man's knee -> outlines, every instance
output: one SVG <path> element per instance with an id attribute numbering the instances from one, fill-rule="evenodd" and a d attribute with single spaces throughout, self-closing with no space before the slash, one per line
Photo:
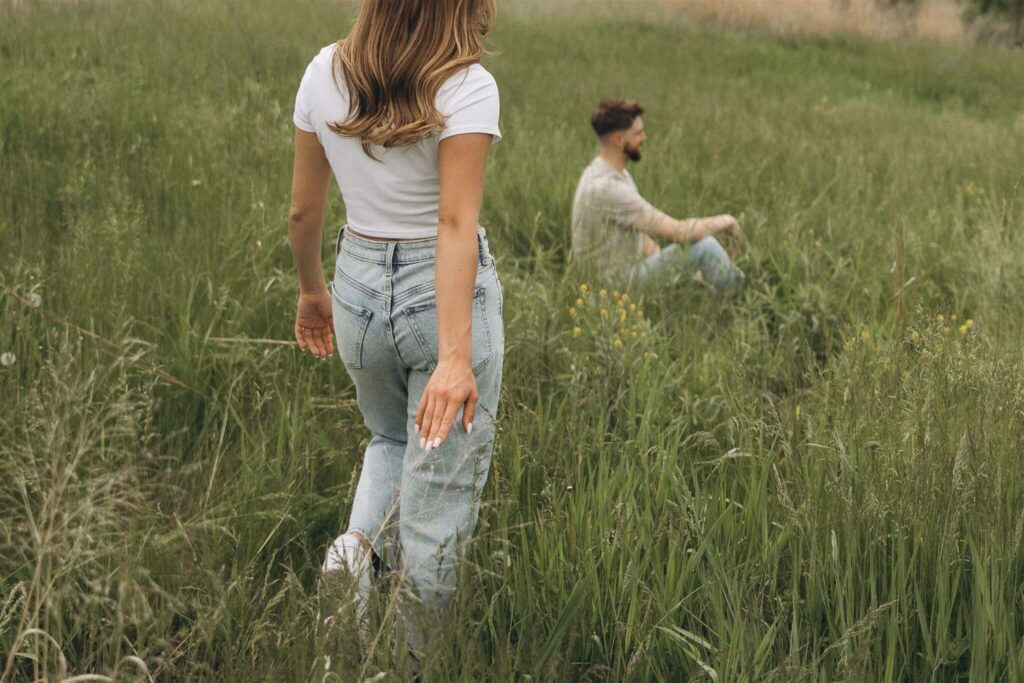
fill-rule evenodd
<path id="1" fill-rule="evenodd" d="M 727 259 L 728 256 L 723 247 L 716 237 L 712 235 L 708 235 L 694 243 L 691 248 L 691 252 L 694 256 L 705 254 L 717 256 L 725 255 Z"/>

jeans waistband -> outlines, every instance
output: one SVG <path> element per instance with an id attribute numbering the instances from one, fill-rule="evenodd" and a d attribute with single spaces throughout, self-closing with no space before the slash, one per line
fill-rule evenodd
<path id="1" fill-rule="evenodd" d="M 435 258 L 437 240 L 436 236 L 426 238 L 402 241 L 379 241 L 366 239 L 347 231 L 348 225 L 343 225 L 339 231 L 336 240 L 336 257 L 343 251 L 357 258 L 382 265 L 393 264 L 407 264 L 431 260 Z M 477 231 L 478 259 L 480 265 L 487 265 L 490 254 L 485 227 L 479 226 Z"/>

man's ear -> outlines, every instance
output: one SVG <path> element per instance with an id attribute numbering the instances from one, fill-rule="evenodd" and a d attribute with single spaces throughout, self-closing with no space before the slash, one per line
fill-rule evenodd
<path id="1" fill-rule="evenodd" d="M 622 131 L 616 131 L 611 134 L 610 139 L 614 146 L 621 148 L 624 146 L 624 135 Z"/>

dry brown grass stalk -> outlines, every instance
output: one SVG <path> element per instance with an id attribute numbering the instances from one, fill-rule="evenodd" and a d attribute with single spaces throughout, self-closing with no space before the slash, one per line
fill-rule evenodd
<path id="1" fill-rule="evenodd" d="M 712 20 L 745 27 L 764 27 L 783 33 L 799 33 L 817 35 L 843 34 L 884 38 L 909 37 L 948 39 L 962 39 L 965 35 L 959 9 L 954 0 L 925 0 L 916 8 L 891 8 L 881 5 L 874 0 L 668 0 L 682 11 L 704 20 Z"/>

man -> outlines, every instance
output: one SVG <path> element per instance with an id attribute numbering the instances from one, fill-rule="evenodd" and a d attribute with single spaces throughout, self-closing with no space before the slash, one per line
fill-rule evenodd
<path id="1" fill-rule="evenodd" d="M 629 100 L 606 100 L 601 102 L 590 123 L 600 140 L 600 153 L 583 172 L 576 191 L 572 214 L 572 262 L 579 266 L 596 268 L 600 274 L 623 277 L 628 282 L 646 284 L 654 280 L 686 274 L 720 292 L 743 282 L 744 274 L 734 266 L 722 242 L 734 250 L 739 246 L 741 235 L 737 220 L 730 215 L 677 220 L 656 209 L 642 197 L 626 167 L 629 161 L 638 162 L 641 158 L 641 148 L 646 139 L 641 106 Z M 652 237 L 671 242 L 663 249 Z"/>

